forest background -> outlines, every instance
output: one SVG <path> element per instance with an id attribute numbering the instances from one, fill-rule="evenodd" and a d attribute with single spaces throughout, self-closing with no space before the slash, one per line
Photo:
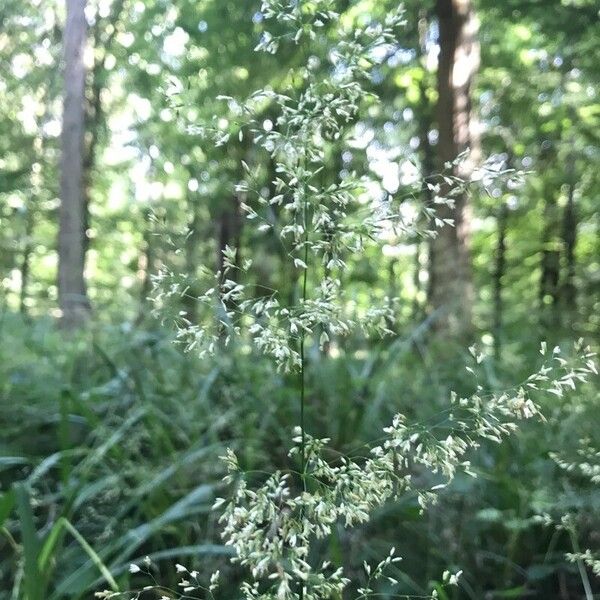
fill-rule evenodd
<path id="1" fill-rule="evenodd" d="M 177 588 L 176 562 L 208 572 L 218 567 L 228 572 L 222 598 L 231 598 L 244 573 L 228 563 L 231 550 L 222 544 L 212 502 L 222 492 L 220 454 L 234 447 L 247 471 L 266 471 L 286 465 L 290 433 L 298 421 L 295 381 L 269 364 L 243 338 L 207 357 L 177 344 L 177 325 L 201 326 L 213 316 L 196 300 L 204 268 L 222 270 L 226 260 L 254 259 L 256 289 L 276 288 L 291 305 L 299 297 L 300 276 L 274 232 L 284 218 L 273 204 L 263 231 L 245 217 L 257 207 L 239 184 L 249 171 L 262 198 L 275 197 L 275 167 L 242 129 L 238 104 L 260 87 L 280 91 L 304 85 L 288 74 L 307 58 L 313 69 L 326 71 L 337 27 L 327 23 L 305 57 L 287 47 L 276 55 L 253 51 L 267 42 L 261 2 L 220 0 L 3 0 L 0 6 L 0 426 L 0 599 L 90 598 L 107 585 L 106 571 L 122 589 L 143 584 L 127 567 L 149 555 L 161 583 Z M 366 103 L 352 124 L 350 141 L 330 141 L 318 178 L 324 188 L 352 171 L 366 175 L 364 203 L 399 202 L 407 218 L 434 202 L 438 187 L 455 177 L 474 182 L 456 192 L 454 205 L 438 207 L 438 217 L 449 221 L 432 240 L 386 232 L 378 249 L 348 256 L 343 283 L 352 310 L 365 311 L 386 298 L 394 298 L 391 336 L 369 340 L 359 334 L 310 340 L 306 419 L 312 433 L 329 437 L 334 448 L 345 454 L 373 439 L 397 411 L 420 423 L 434 422 L 452 390 L 467 394 L 474 382 L 495 392 L 517 384 L 540 364 L 539 343 L 567 348 L 579 337 L 597 349 L 600 338 L 600 12 L 595 0 L 405 1 L 405 27 L 375 60 L 369 84 L 380 100 Z M 585 460 L 596 479 L 569 465 L 582 447 L 600 448 L 598 378 L 576 391 L 543 399 L 544 423 L 529 423 L 504 445 L 486 444 L 471 458 L 477 478 L 460 475 L 423 516 L 414 497 L 384 505 L 365 526 L 349 532 L 340 529 L 322 553 L 360 580 L 363 561 L 384 555 L 391 544 L 405 560 L 393 567 L 403 595 L 424 596 L 437 589 L 441 598 L 600 598 L 599 574 L 566 554 L 600 547 L 599 454 Z M 376 23 L 399 6 L 392 0 L 341 0 L 335 3 L 344 24 Z M 186 288 L 157 311 L 155 281 L 164 268 L 182 274 Z M 260 120 L 265 133 L 277 127 L 278 106 L 264 105 Z M 447 568 L 464 571 L 457 588 L 444 589 L 441 575 Z M 218 144 L 202 135 L 208 124 L 221 133 Z M 377 593 L 393 597 L 383 583 Z"/>

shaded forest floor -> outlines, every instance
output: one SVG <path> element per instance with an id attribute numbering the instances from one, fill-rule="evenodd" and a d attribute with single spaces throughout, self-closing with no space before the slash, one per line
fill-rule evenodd
<path id="1" fill-rule="evenodd" d="M 89 553 L 74 536 L 60 529 L 61 518 L 71 524 L 125 589 L 129 583 L 128 563 L 150 556 L 157 565 L 161 582 L 177 586 L 173 565 L 179 561 L 207 572 L 217 567 L 226 571 L 231 594 L 242 573 L 226 563 L 230 550 L 221 545 L 212 501 L 222 492 L 223 468 L 218 458 L 227 446 L 237 450 L 244 470 L 262 472 L 287 466 L 292 426 L 297 422 L 297 395 L 294 382 L 272 370 L 265 361 L 236 349 L 204 361 L 178 350 L 164 330 L 104 325 L 66 340 L 47 319 L 26 323 L 12 314 L 3 315 L 0 364 L 2 431 L 0 450 L 0 522 L 7 535 L 0 538 L 0 598 L 8 598 L 23 581 L 22 556 L 29 550 L 26 523 L 30 518 L 42 535 L 58 531 L 42 565 L 43 598 L 88 598 L 92 590 L 106 587 Z M 540 515 L 574 514 L 581 547 L 598 547 L 600 492 L 583 478 L 562 472 L 548 454 L 551 450 L 572 457 L 579 439 L 598 437 L 597 381 L 569 397 L 545 400 L 546 423 L 528 423 L 519 435 L 504 445 L 486 444 L 472 459 L 477 478 L 459 476 L 437 505 L 421 517 L 413 496 L 380 509 L 370 524 L 350 534 L 339 531 L 330 548 L 321 549 L 352 573 L 359 573 L 362 562 L 392 544 L 405 559 L 394 574 L 407 594 L 427 593 L 450 564 L 464 570 L 464 584 L 453 598 L 580 598 L 582 585 L 576 565 L 567 562 L 564 554 L 574 549 L 567 533 L 541 523 Z M 409 336 L 348 356 L 344 354 L 312 363 L 308 395 L 308 423 L 311 433 L 332 438 L 332 446 L 343 453 L 355 453 L 362 443 L 373 440 L 395 412 L 404 412 L 410 421 L 433 427 L 447 406 L 449 391 L 472 392 L 474 381 L 463 365 L 473 365 L 479 384 L 488 389 L 511 387 L 540 361 L 537 354 L 514 356 L 501 368 L 489 357 L 480 366 L 464 351 L 416 343 Z"/>

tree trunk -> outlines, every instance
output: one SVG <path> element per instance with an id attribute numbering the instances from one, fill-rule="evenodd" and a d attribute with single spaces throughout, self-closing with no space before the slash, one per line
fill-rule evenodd
<path id="1" fill-rule="evenodd" d="M 416 115 L 418 124 L 419 148 L 421 167 L 421 176 L 424 181 L 430 181 L 435 172 L 435 166 L 436 158 L 434 149 L 429 140 L 429 134 L 433 127 L 434 114 L 435 108 L 433 101 L 429 99 L 428 91 L 428 87 L 431 83 L 428 79 L 426 71 L 418 83 L 419 89 L 419 103 Z M 422 63 L 422 69 L 427 70 L 425 59 L 427 52 L 427 34 L 429 27 L 429 18 L 426 11 L 421 10 L 418 26 L 419 34 L 419 59 Z M 429 204 L 432 200 L 430 191 L 428 187 L 424 186 L 425 201 Z"/>
<path id="2" fill-rule="evenodd" d="M 495 256 L 495 265 L 493 277 L 493 297 L 494 315 L 493 320 L 494 342 L 494 355 L 496 360 L 501 360 L 503 316 L 503 285 L 502 280 L 506 270 L 506 240 L 508 213 L 508 207 L 506 203 L 502 203 L 497 219 L 498 235 Z"/>
<path id="3" fill-rule="evenodd" d="M 223 252 L 228 245 L 236 249 L 236 263 L 240 261 L 240 251 L 239 244 L 241 235 L 242 219 L 239 198 L 235 194 L 221 211 L 217 223 L 218 230 L 217 234 L 218 240 L 216 262 L 218 271 L 223 272 L 224 264 L 224 257 Z M 236 274 L 230 274 L 228 278 L 234 278 Z"/>
<path id="4" fill-rule="evenodd" d="M 563 245 L 565 252 L 565 274 L 562 289 L 563 302 L 567 319 L 571 322 L 576 310 L 576 297 L 575 274 L 576 265 L 575 250 L 577 239 L 577 217 L 574 197 L 576 185 L 574 167 L 574 158 L 570 157 L 568 167 L 568 191 L 567 202 L 564 209 L 562 228 Z"/>
<path id="5" fill-rule="evenodd" d="M 224 272 L 224 251 L 227 246 L 231 247 L 235 249 L 235 262 L 238 266 L 241 262 L 241 252 L 240 245 L 242 225 L 242 219 L 240 203 L 240 198 L 235 194 L 230 200 L 226 201 L 225 205 L 221 210 L 217 223 L 218 230 L 217 235 L 218 242 L 217 247 L 217 268 L 221 275 L 221 281 L 228 279 L 236 281 L 239 274 L 234 270 L 230 271 L 226 276 Z M 225 311 L 234 310 L 235 306 L 229 301 L 224 301 Z M 226 331 L 223 328 L 221 332 L 223 338 Z M 219 318 L 227 318 L 223 313 Z"/>
<path id="6" fill-rule="evenodd" d="M 185 243 L 185 265 L 186 275 L 188 279 L 188 290 L 182 300 L 187 319 L 192 323 L 197 323 L 198 319 L 198 296 L 199 296 L 197 279 L 198 275 L 198 248 L 201 241 L 201 220 L 198 205 L 200 200 L 197 192 L 188 191 L 188 210 L 190 217 Z"/>
<path id="7" fill-rule="evenodd" d="M 559 242 L 557 238 L 558 210 L 556 198 L 552 195 L 554 191 L 550 188 L 552 184 L 548 184 L 546 188 L 546 196 L 544 210 L 544 228 L 542 234 L 542 245 L 541 268 L 539 295 L 541 319 L 542 327 L 547 330 L 554 330 L 559 324 L 559 316 L 558 312 L 559 304 L 560 260 Z"/>
<path id="8" fill-rule="evenodd" d="M 472 121 L 471 92 L 473 78 L 479 65 L 479 48 L 477 40 L 477 23 L 470 0 L 436 0 L 436 11 L 439 27 L 438 97 L 437 116 L 439 133 L 438 146 L 439 169 L 443 169 L 445 164 L 453 161 L 465 150 L 470 149 L 470 156 L 459 165 L 452 167 L 453 174 L 463 179 L 469 179 L 478 156 L 478 144 Z M 468 335 L 471 325 L 473 292 L 472 288 L 470 247 L 470 229 L 471 223 L 469 199 L 464 193 L 455 196 L 454 207 L 442 206 L 438 213 L 439 218 L 453 220 L 454 226 L 443 226 L 430 246 L 430 306 L 436 314 L 435 323 L 441 333 L 461 336 Z M 442 190 L 442 194 L 449 192 L 447 188 Z"/>
<path id="9" fill-rule="evenodd" d="M 72 328 L 81 324 L 88 318 L 90 309 L 84 278 L 85 254 L 84 228 L 85 220 L 85 203 L 83 166 L 84 158 L 85 106 L 85 68 L 83 60 L 86 37 L 85 0 L 67 0 L 67 15 L 64 33 L 64 105 L 61 143 L 62 147 L 60 188 L 61 194 L 58 252 L 58 280 L 59 302 L 62 315 L 61 323 L 67 328 Z"/>
<path id="10" fill-rule="evenodd" d="M 151 220 L 151 209 L 147 208 L 144 212 L 144 225 L 142 245 L 138 259 L 138 266 L 137 270 L 140 283 L 139 310 L 136 320 L 136 325 L 140 325 L 146 319 L 149 312 L 148 307 L 148 299 L 152 290 L 152 282 L 151 278 L 154 271 L 154 257 L 153 234 Z"/>
<path id="11" fill-rule="evenodd" d="M 27 207 L 23 252 L 20 269 L 21 281 L 19 297 L 19 312 L 23 315 L 27 315 L 27 307 L 28 289 L 31 261 L 31 256 L 33 252 L 33 248 L 32 237 L 34 229 L 35 217 L 31 203 Z"/>
<path id="12" fill-rule="evenodd" d="M 414 295 L 412 306 L 412 319 L 414 323 L 420 321 L 423 315 L 423 308 L 421 304 L 422 285 L 421 276 L 421 261 L 422 245 L 420 240 L 417 240 L 415 244 L 414 265 L 413 277 Z"/>

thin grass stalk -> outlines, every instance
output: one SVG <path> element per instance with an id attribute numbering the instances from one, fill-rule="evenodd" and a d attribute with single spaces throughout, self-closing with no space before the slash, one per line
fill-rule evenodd
<path id="1" fill-rule="evenodd" d="M 300 340 L 300 417 L 301 439 L 300 456 L 301 454 L 301 475 L 303 491 L 307 491 L 306 480 L 306 445 L 305 422 L 305 399 L 306 393 L 305 388 L 306 384 L 305 379 L 305 366 L 306 361 L 305 352 L 305 330 L 302 328 Z M 305 305 L 307 298 L 308 258 L 308 205 L 306 179 L 306 174 L 304 174 L 303 195 L 303 217 L 304 239 L 304 263 L 302 287 L 302 305 Z M 300 600 L 304 599 L 305 584 L 302 582 L 299 595 Z M 301 513 L 301 518 L 304 519 L 304 512 L 302 508 Z M 305 163 L 305 154 L 303 157 L 303 163 Z"/>
<path id="2" fill-rule="evenodd" d="M 584 563 L 580 557 L 581 553 L 581 549 L 574 531 L 572 527 L 568 527 L 568 532 L 574 552 L 578 557 L 576 562 L 584 591 L 586 600 L 593 600 L 594 596 Z"/>

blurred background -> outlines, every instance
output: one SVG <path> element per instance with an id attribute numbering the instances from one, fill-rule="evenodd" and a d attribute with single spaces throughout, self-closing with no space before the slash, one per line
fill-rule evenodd
<path id="1" fill-rule="evenodd" d="M 238 451 L 244 468 L 266 471 L 286 465 L 290 431 L 298 419 L 295 384 L 242 342 L 203 359 L 173 344 L 171 327 L 151 311 L 152 278 L 163 266 L 186 275 L 191 289 L 172 309 L 198 325 L 209 317 L 193 302 L 200 265 L 220 269 L 225 246 L 237 247 L 237 260 L 254 257 L 257 279 L 293 302 L 299 282 L 274 236 L 258 232 L 240 211 L 245 198 L 234 187 L 244 176 L 240 161 L 250 163 L 266 198 L 273 193 L 274 164 L 239 132 L 237 106 L 215 99 L 220 94 L 243 100 L 258 88 L 287 89 L 289 71 L 306 60 L 290 46 L 275 55 L 253 52 L 266 28 L 259 0 L 0 0 L 0 600 L 88 598 L 108 585 L 97 565 L 106 567 L 122 588 L 142 584 L 128 572 L 128 563 L 150 555 L 159 582 L 176 587 L 175 562 L 208 573 L 216 567 L 227 573 L 222 598 L 234 598 L 243 571 L 230 566 L 211 507 L 224 471 L 217 458 L 228 445 Z M 478 166 L 523 172 L 518 178 L 493 179 L 460 195 L 444 217 L 456 221 L 433 241 L 388 237 L 380 250 L 349 257 L 345 284 L 356 306 L 367 308 L 387 296 L 398 297 L 393 337 L 369 342 L 357 334 L 309 351 L 308 423 L 311 433 L 331 437 L 333 446 L 344 453 L 376 437 L 397 410 L 416 421 L 430 419 L 444 407 L 451 389 L 467 393 L 473 381 L 464 366 L 476 368 L 479 383 L 492 391 L 515 385 L 540 364 L 539 343 L 566 345 L 581 336 L 596 349 L 600 339 L 600 12 L 597 0 L 405 0 L 406 24 L 398 40 L 375 59 L 370 85 L 381 101 L 368 103 L 354 124 L 352 144 L 330 144 L 321 176 L 324 186 L 351 170 L 369 175 L 368 193 L 374 198 L 401 197 L 407 208 L 431 200 L 427 183 L 463 150 L 471 152 L 456 174 L 477 179 Z M 529 598 L 567 600 L 600 597 L 600 579 L 564 557 L 578 548 L 600 549 L 600 491 L 588 478 L 559 468 L 550 453 L 573 458 L 583 437 L 600 447 L 600 405 L 597 380 L 571 395 L 542 399 L 548 423 L 532 423 L 505 445 L 484 445 L 472 459 L 479 478 L 458 477 L 436 506 L 421 517 L 414 497 L 385 506 L 368 526 L 348 533 L 341 528 L 322 552 L 359 580 L 362 562 L 378 559 L 394 544 L 404 560 L 394 567 L 403 594 L 424 596 L 437 586 L 447 567 L 465 571 L 459 588 L 438 592 L 446 599 Z M 378 22 L 399 5 L 395 0 L 341 0 L 335 4 L 345 24 Z M 326 70 L 336 27 L 328 26 L 310 49 L 313 67 Z M 539 523 L 541 514 L 572 515 L 576 535 Z M 206 123 L 216 124 L 229 139 L 217 147 L 198 133 Z M 466 347 L 476 342 L 485 359 L 476 366 Z M 264 130 L 274 127 L 276 106 L 264 113 Z"/>

